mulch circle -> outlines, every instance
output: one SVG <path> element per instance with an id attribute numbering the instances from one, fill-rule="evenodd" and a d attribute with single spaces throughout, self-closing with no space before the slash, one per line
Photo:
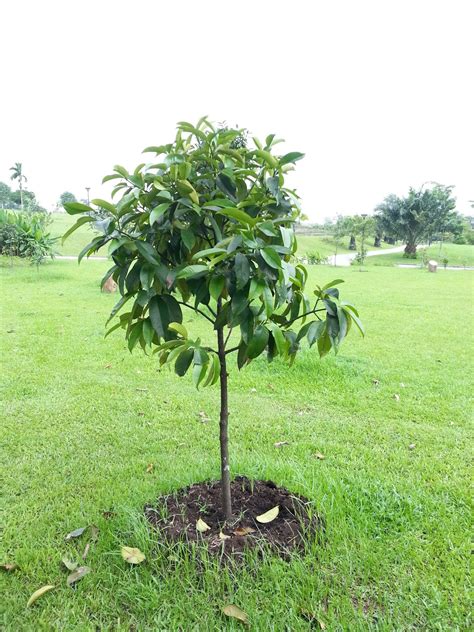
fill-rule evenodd
<path id="1" fill-rule="evenodd" d="M 171 543 L 182 542 L 205 544 L 209 552 L 221 556 L 234 558 L 242 555 L 245 549 L 254 548 L 263 552 L 265 547 L 272 549 L 285 559 L 291 550 L 300 550 L 324 528 L 323 520 L 315 511 L 310 500 L 302 496 L 294 494 L 270 481 L 251 480 L 245 477 L 236 477 L 231 484 L 233 520 L 227 523 L 221 508 L 221 490 L 219 481 L 195 483 L 170 495 L 158 498 L 154 506 L 149 505 L 145 507 L 145 515 L 150 523 Z M 279 507 L 278 517 L 266 524 L 259 523 L 255 518 L 277 506 Z M 203 532 L 198 531 L 196 524 L 200 518 L 211 528 Z M 222 540 L 221 533 L 229 537 Z"/>

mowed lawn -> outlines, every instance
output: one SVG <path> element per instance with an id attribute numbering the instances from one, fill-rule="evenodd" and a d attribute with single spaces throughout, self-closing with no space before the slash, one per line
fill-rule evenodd
<path id="1" fill-rule="evenodd" d="M 428 257 L 438 262 L 438 268 L 443 269 L 443 261 L 446 257 L 448 266 L 465 267 L 474 267 L 474 246 L 449 243 L 442 244 L 434 243 L 426 249 Z M 397 253 L 390 253 L 378 256 L 366 258 L 364 265 L 371 266 L 388 266 L 412 264 L 413 265 L 422 265 L 421 246 L 418 249 L 418 259 L 413 259 L 404 257 L 403 252 Z"/>
<path id="2" fill-rule="evenodd" d="M 237 630 L 241 624 L 224 618 L 221 607 L 232 602 L 248 613 L 251 630 L 420 630 L 466 630 L 470 628 L 468 570 L 472 508 L 469 491 L 472 436 L 470 397 L 472 390 L 472 272 L 429 273 L 419 269 L 371 268 L 364 273 L 352 268 L 311 267 L 309 285 L 342 276 L 341 292 L 359 307 L 368 332 L 364 340 L 353 331 L 337 356 L 319 360 L 315 352 L 304 349 L 291 370 L 278 360 L 269 365 L 261 358 L 240 373 L 232 367 L 230 381 L 232 473 L 274 481 L 310 498 L 327 523 L 321 542 L 311 544 L 305 556 L 294 556 L 290 562 L 269 555 L 259 562 L 251 558 L 238 568 L 223 568 L 167 546 L 142 520 L 142 507 L 160 495 L 196 481 L 218 478 L 218 388 L 195 391 L 190 380 L 159 369 L 156 358 L 128 352 L 119 331 L 104 340 L 104 322 L 117 297 L 100 294 L 98 285 L 108 263 L 59 261 L 36 268 L 21 264 L 2 266 L 2 377 L 3 391 L 2 456 L 4 511 L 1 563 L 18 563 L 18 570 L 1 573 L 3 630 Z M 101 530 L 85 561 L 93 570 L 74 589 L 68 588 L 61 557 L 80 559 L 88 537 L 65 543 L 64 536 L 73 529 L 93 524 Z M 129 567 L 120 556 L 121 545 L 139 547 L 148 559 L 138 567 Z M 47 583 L 57 586 L 28 610 L 25 606 L 30 594 Z M 206 334 L 205 323 L 185 317 L 188 328 Z M 211 421 L 202 423 L 201 410 Z"/>

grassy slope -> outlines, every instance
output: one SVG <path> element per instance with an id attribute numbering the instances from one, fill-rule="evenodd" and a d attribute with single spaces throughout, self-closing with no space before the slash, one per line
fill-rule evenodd
<path id="1" fill-rule="evenodd" d="M 326 236 L 307 235 L 299 234 L 297 236 L 299 254 L 305 254 L 314 252 L 318 252 L 322 257 L 327 257 L 335 254 L 336 249 L 336 245 L 333 238 L 330 235 Z M 367 250 L 381 250 L 393 247 L 389 244 L 382 243 L 381 248 L 375 248 L 373 245 L 373 237 L 367 240 L 366 247 Z M 338 246 L 337 251 L 339 253 L 346 253 L 351 252 L 347 247 L 349 239 L 348 237 L 343 239 L 343 246 Z"/>
<path id="2" fill-rule="evenodd" d="M 3 628 L 9 630 L 127 630 L 134 625 L 141 630 L 206 630 L 240 629 L 220 615 L 219 608 L 230 600 L 249 612 L 252 630 L 309 630 L 311 626 L 299 613 L 301 608 L 314 612 L 329 630 L 416 629 L 468 629 L 467 561 L 469 556 L 469 367 L 472 363 L 466 330 L 446 307 L 452 296 L 469 296 L 472 273 L 432 275 L 420 270 L 373 268 L 363 274 L 353 269 L 337 270 L 347 281 L 343 295 L 358 304 L 368 328 L 365 341 L 352 333 L 338 356 L 319 361 L 314 352 L 303 351 L 293 369 L 259 360 L 243 371 L 231 373 L 231 449 L 233 472 L 271 479 L 311 498 L 328 523 L 324 544 L 290 564 L 273 558 L 257 565 L 251 561 L 236 571 L 220 571 L 210 564 L 199 567 L 181 555 L 171 555 L 155 535 L 148 533 L 141 520 L 141 507 L 158 495 L 195 481 L 218 476 L 218 389 L 195 391 L 188 378 L 180 379 L 167 371 L 158 372 L 156 359 L 128 353 L 118 331 L 104 341 L 104 319 L 117 297 L 99 294 L 97 286 L 106 262 L 71 263 L 62 261 L 36 269 L 26 266 L 1 269 L 4 300 L 2 348 L 5 410 L 3 466 L 6 514 L 1 561 L 16 561 L 22 570 L 0 576 L 5 590 Z M 101 534 L 86 560 L 93 570 L 74 591 L 66 587 L 60 558 L 83 550 L 85 542 L 66 544 L 63 536 L 73 528 L 95 523 Z M 139 568 L 126 567 L 119 554 L 120 545 L 140 546 L 148 560 Z M 30 593 L 47 582 L 59 586 L 30 609 L 24 609 Z M 334 275 L 331 268 L 310 268 L 310 281 L 325 282 Z M 202 409 L 212 418 L 207 425 L 198 420 Z M 102 511 L 113 509 L 117 515 L 106 521 Z M 286 439 L 290 444 L 275 450 L 273 443 Z M 326 455 L 322 462 L 312 456 L 316 450 Z M 204 324 L 196 320 L 191 326 L 204 332 Z M 148 463 L 155 463 L 154 473 L 146 474 Z"/>
<path id="3" fill-rule="evenodd" d="M 462 245 L 447 243 L 442 245 L 440 257 L 440 251 L 439 244 L 434 244 L 427 249 L 429 257 L 437 261 L 440 267 L 442 267 L 442 261 L 445 256 L 448 260 L 448 265 L 459 266 L 474 266 L 474 246 L 470 245 Z M 366 265 L 383 266 L 391 266 L 401 264 L 421 264 L 421 256 L 416 260 L 404 258 L 403 253 L 396 253 L 392 254 L 387 254 L 382 256 L 370 257 L 366 259 Z"/>

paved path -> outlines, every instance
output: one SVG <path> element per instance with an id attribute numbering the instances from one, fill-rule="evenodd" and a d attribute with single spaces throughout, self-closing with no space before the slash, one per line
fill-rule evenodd
<path id="1" fill-rule="evenodd" d="M 330 265 L 343 266 L 350 266 L 353 259 L 357 256 L 357 252 L 353 252 L 351 253 L 347 253 L 335 255 L 328 257 L 328 262 Z M 375 251 L 368 251 L 366 255 L 367 257 L 376 256 L 395 253 L 403 252 L 405 248 L 405 245 L 403 245 L 388 249 L 383 249 Z"/>

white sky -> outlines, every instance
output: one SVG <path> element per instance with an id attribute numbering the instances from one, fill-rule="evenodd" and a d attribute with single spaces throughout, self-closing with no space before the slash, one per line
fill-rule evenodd
<path id="1" fill-rule="evenodd" d="M 78 197 L 86 197 L 85 186 L 91 186 L 91 198 L 108 195 L 100 180 L 117 163 L 133 169 L 141 160 L 141 150 L 148 145 L 172 141 L 177 120 L 195 121 L 202 115 L 246 127 L 258 136 L 275 133 L 288 141 L 282 149 L 306 152 L 291 182 L 303 197 L 303 209 L 314 221 L 338 213 L 368 212 L 390 192 L 401 193 L 428 180 L 455 185 L 459 212 L 472 212 L 467 201 L 474 199 L 474 2 L 470 0 L 322 0 L 190 0 L 101 0 L 63 1 L 39 0 L 8 2 L 0 2 L 0 51 L 2 86 L 0 100 L 0 180 L 10 183 L 8 168 L 16 161 L 23 162 L 29 185 L 44 206 L 52 207 L 63 190 L 70 190 Z"/>

